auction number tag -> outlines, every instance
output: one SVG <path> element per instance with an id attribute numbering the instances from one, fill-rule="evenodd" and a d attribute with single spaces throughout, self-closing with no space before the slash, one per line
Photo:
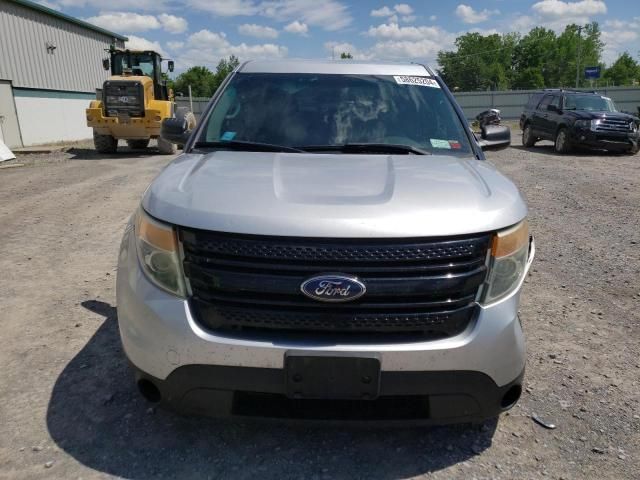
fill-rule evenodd
<path id="1" fill-rule="evenodd" d="M 408 85 L 413 85 L 429 87 L 436 88 L 440 88 L 440 86 L 435 79 L 431 77 L 415 76 L 393 76 L 397 84 Z"/>

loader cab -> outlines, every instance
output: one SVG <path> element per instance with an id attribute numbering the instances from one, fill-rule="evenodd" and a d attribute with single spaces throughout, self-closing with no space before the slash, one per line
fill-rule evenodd
<path id="1" fill-rule="evenodd" d="M 154 96 L 156 100 L 169 100 L 169 94 L 166 82 L 162 75 L 162 69 L 161 64 L 163 59 L 157 52 L 151 51 L 113 50 L 110 50 L 110 59 L 104 62 L 105 69 L 110 69 L 112 75 L 117 76 L 146 76 L 152 79 L 154 87 Z M 168 70 L 173 72 L 173 61 L 168 60 Z"/>

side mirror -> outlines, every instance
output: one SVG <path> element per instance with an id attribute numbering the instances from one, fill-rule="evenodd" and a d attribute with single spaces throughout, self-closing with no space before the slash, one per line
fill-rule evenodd
<path id="1" fill-rule="evenodd" d="M 173 60 L 169 60 L 168 63 L 168 68 L 169 72 L 173 72 L 175 67 L 175 65 Z"/>
<path id="2" fill-rule="evenodd" d="M 511 142 L 511 131 L 508 126 L 500 125 L 487 125 L 482 128 L 481 139 L 478 143 L 483 151 L 504 149 L 510 146 Z"/>
<path id="3" fill-rule="evenodd" d="M 104 70 L 110 70 L 110 61 L 107 57 L 106 59 L 103 59 L 102 63 Z"/>
<path id="4" fill-rule="evenodd" d="M 186 118 L 167 118 L 162 122 L 160 135 L 162 139 L 175 144 L 184 145 L 188 140 L 191 134 L 191 130 L 188 130 L 188 124 Z"/>

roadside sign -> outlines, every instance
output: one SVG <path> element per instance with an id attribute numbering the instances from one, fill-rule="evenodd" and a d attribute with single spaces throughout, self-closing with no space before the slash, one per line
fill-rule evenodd
<path id="1" fill-rule="evenodd" d="M 596 79 L 600 78 L 601 74 L 601 67 L 599 66 L 594 66 L 590 67 L 585 67 L 584 71 L 584 75 L 585 79 Z"/>

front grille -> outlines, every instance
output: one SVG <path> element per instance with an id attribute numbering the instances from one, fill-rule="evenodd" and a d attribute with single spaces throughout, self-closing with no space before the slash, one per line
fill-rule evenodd
<path id="1" fill-rule="evenodd" d="M 627 120 L 608 118 L 603 118 L 595 127 L 594 131 L 603 133 L 614 132 L 618 132 L 629 133 L 631 130 L 630 126 L 630 122 Z"/>
<path id="2" fill-rule="evenodd" d="M 106 116 L 110 116 L 127 115 L 133 117 L 140 117 L 144 116 L 144 93 L 142 84 L 137 81 L 108 81 L 104 83 L 103 94 L 103 100 Z"/>
<path id="3" fill-rule="evenodd" d="M 185 273 L 191 288 L 190 304 L 198 321 L 206 328 L 214 331 L 303 333 L 314 332 L 348 334 L 418 334 L 436 338 L 453 336 L 464 330 L 472 320 L 476 309 L 476 295 L 486 276 L 486 258 L 490 240 L 490 234 L 439 239 L 427 238 L 399 240 L 379 239 L 323 239 L 240 235 L 179 228 L 179 235 L 183 248 Z M 342 273 L 358 277 L 368 287 L 365 296 L 351 302 L 326 304 L 306 297 L 299 288 L 306 279 L 324 273 Z"/>

